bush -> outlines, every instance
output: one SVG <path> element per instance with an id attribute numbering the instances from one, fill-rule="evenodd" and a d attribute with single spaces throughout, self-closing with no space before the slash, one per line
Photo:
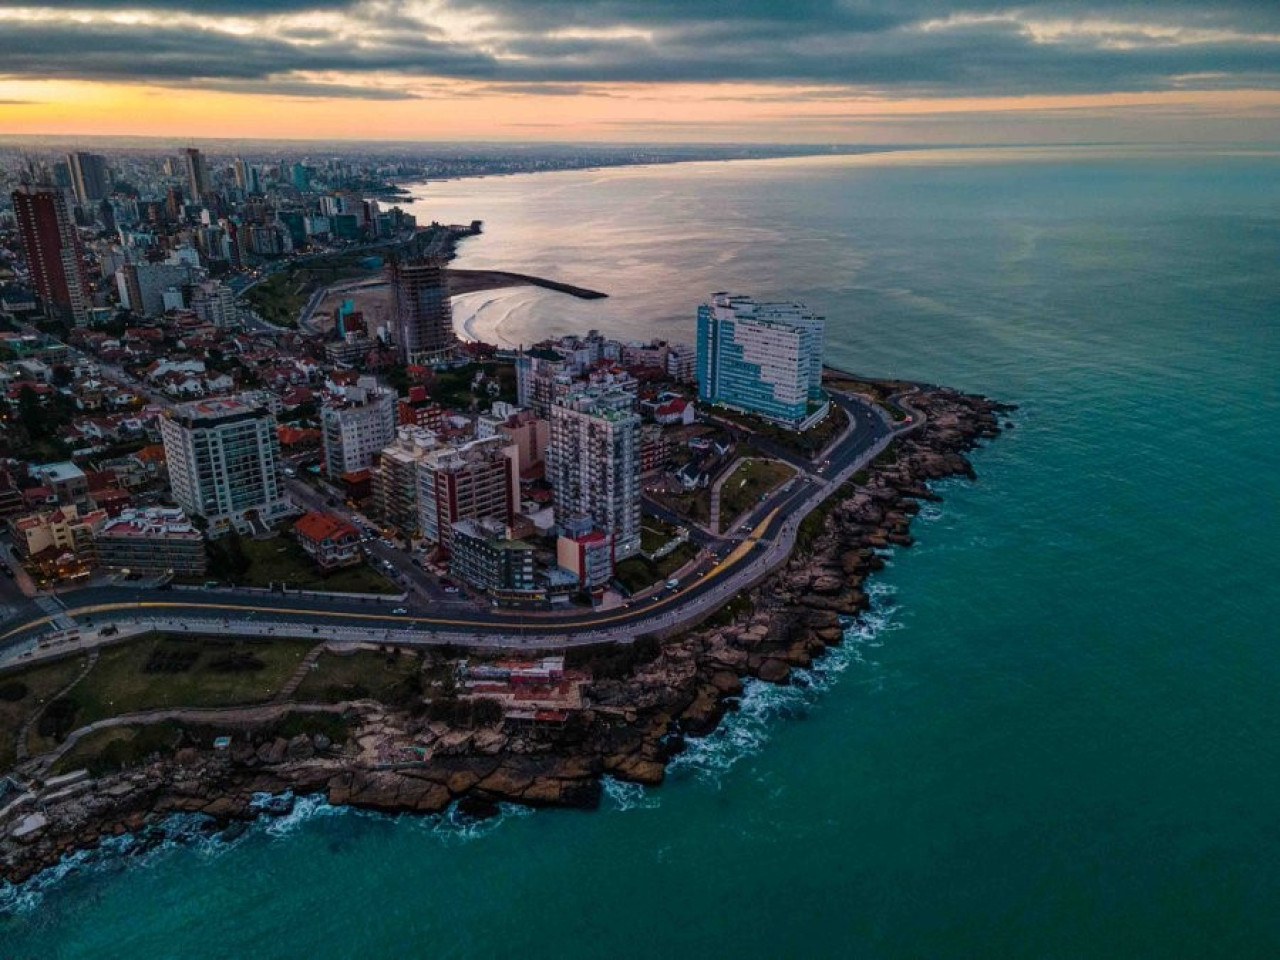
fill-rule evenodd
<path id="1" fill-rule="evenodd" d="M 42 737 L 61 742 L 75 727 L 75 719 L 79 711 L 79 705 L 71 699 L 63 698 L 49 703 L 45 710 L 41 715 L 37 724 L 37 733 Z"/>
<path id="2" fill-rule="evenodd" d="M 11 702 L 17 702 L 23 700 L 30 692 L 28 687 L 21 680 L 13 680 L 0 684 L 0 701 Z"/>

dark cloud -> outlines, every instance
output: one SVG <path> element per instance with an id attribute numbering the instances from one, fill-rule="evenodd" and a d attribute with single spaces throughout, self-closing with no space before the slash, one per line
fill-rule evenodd
<path id="1" fill-rule="evenodd" d="M 1019 3 L 979 0 L 715 0 L 449 0 L 454 8 L 485 15 L 491 35 L 475 47 L 446 40 L 436 25 L 415 21 L 403 8 L 378 0 L 360 2 L 208 0 L 194 7 L 165 0 L 68 0 L 51 8 L 163 8 L 262 15 L 306 9 L 352 8 L 360 35 L 358 43 L 306 22 L 283 34 L 234 35 L 210 29 L 60 20 L 4 21 L 0 36 L 0 76 L 149 82 L 285 96 L 409 98 L 393 85 L 448 80 L 471 81 L 477 91 L 537 95 L 607 95 L 604 84 L 681 82 L 782 84 L 828 88 L 799 94 L 812 100 L 843 91 L 927 96 L 1068 93 L 1280 86 L 1280 47 L 1265 32 L 1280 33 L 1280 2 L 1162 0 L 1159 5 L 1131 0 L 1029 0 Z M 1231 31 L 1238 37 L 1187 44 L 1143 29 Z M 1026 24 L 1037 19 L 1076 23 L 1077 29 L 1052 42 L 1037 40 Z M 1104 44 L 1078 26 L 1094 19 L 1128 24 L 1128 32 Z M 342 74 L 342 84 L 314 82 L 315 74 Z M 361 74 L 393 83 L 363 87 Z"/>
<path id="2" fill-rule="evenodd" d="M 315 10 L 330 10 L 347 9 L 357 6 L 360 0 L 198 0 L 194 3 L 177 0 L 45 0 L 45 2 L 30 5 L 49 10 L 88 11 L 151 10 L 168 10 L 178 12 L 208 14 L 229 14 L 255 16 Z"/>

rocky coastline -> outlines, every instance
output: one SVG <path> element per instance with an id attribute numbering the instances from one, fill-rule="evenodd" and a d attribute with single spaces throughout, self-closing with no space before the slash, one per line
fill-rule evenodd
<path id="1" fill-rule="evenodd" d="M 682 749 L 686 738 L 708 735 L 734 706 L 748 677 L 781 685 L 842 641 L 847 623 L 870 607 L 863 583 L 882 566 L 885 549 L 911 546 L 910 525 L 922 502 L 940 499 L 927 485 L 944 477 L 975 476 L 966 452 L 999 433 L 1007 405 L 940 387 L 914 387 L 898 401 L 918 424 L 812 514 L 787 562 L 757 585 L 749 600 L 674 638 L 642 637 L 630 646 L 590 652 L 586 708 L 551 729 L 519 728 L 501 722 L 464 727 L 432 719 L 426 711 L 358 700 L 347 707 L 350 738 L 342 745 L 321 734 L 282 736 L 270 729 L 238 731 L 229 749 L 184 745 L 173 754 L 121 773 L 72 783 L 6 814 L 0 828 L 0 880 L 16 884 L 109 837 L 146 833 L 174 813 L 204 813 L 214 828 L 229 828 L 278 809 L 260 802 L 263 795 L 323 793 L 329 802 L 384 812 L 440 813 L 456 803 L 473 816 L 485 816 L 500 802 L 593 809 L 599 802 L 603 775 L 650 786 L 663 782 L 668 761 Z M 399 742 L 422 759 L 389 761 L 376 745 Z"/>

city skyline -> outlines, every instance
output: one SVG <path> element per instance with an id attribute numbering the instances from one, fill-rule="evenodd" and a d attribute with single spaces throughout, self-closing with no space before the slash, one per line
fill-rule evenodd
<path id="1" fill-rule="evenodd" d="M 1207 9 L 1181 2 L 1149 6 L 1088 0 L 912 2 L 676 3 L 624 0 L 566 5 L 536 0 L 422 0 L 392 5 L 381 0 L 214 0 L 193 13 L 175 0 L 69 0 L 0 9 L 0 133 L 23 136 L 145 136 L 637 142 L 928 143 L 1123 140 L 1213 141 L 1274 139 L 1280 125 L 1280 8 L 1236 0 Z"/>

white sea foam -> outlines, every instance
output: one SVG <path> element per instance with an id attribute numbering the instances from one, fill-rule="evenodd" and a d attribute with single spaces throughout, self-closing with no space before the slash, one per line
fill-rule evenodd
<path id="1" fill-rule="evenodd" d="M 646 789 L 644 785 L 620 780 L 610 776 L 604 776 L 601 782 L 603 794 L 608 802 L 608 808 L 621 812 L 637 809 L 654 809 L 660 805 L 660 799 L 656 791 Z"/>
<path id="2" fill-rule="evenodd" d="M 532 808 L 510 803 L 498 804 L 499 813 L 494 816 L 480 819 L 466 815 L 459 809 L 459 804 L 454 803 L 438 816 L 419 819 L 420 828 L 424 829 L 443 843 L 465 843 L 485 838 L 499 829 L 505 822 L 533 815 Z"/>
<path id="3" fill-rule="evenodd" d="M 768 741 L 778 722 L 803 716 L 852 664 L 872 674 L 877 666 L 872 652 L 882 644 L 884 635 L 900 626 L 893 618 L 894 588 L 874 581 L 866 586 L 872 608 L 846 624 L 843 644 L 831 649 L 808 669 L 793 669 L 790 684 L 781 686 L 754 679 L 746 680 L 737 711 L 728 713 L 718 727 L 706 737 L 688 739 L 686 750 L 671 761 L 667 770 L 673 777 L 690 776 L 715 784 L 740 761 L 759 752 Z"/>

